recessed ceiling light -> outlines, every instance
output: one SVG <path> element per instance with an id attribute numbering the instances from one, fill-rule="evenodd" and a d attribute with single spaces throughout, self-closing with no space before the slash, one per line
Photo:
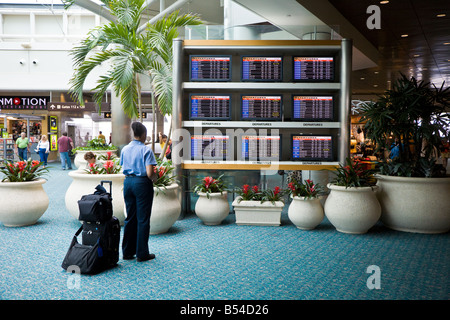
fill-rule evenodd
<path id="1" fill-rule="evenodd" d="M 437 17 L 444 17 L 447 15 L 445 14 L 437 14 Z"/>
<path id="2" fill-rule="evenodd" d="M 363 77 L 361 77 L 360 80 L 365 80 L 365 78 Z"/>
<path id="3" fill-rule="evenodd" d="M 378 87 L 378 85 L 376 84 L 374 84 L 373 87 Z"/>
<path id="4" fill-rule="evenodd" d="M 414 54 L 414 57 L 420 57 L 420 55 L 418 54 Z"/>
<path id="5" fill-rule="evenodd" d="M 374 74 L 379 74 L 379 72 L 377 71 L 375 71 Z"/>
<path id="6" fill-rule="evenodd" d="M 390 2 L 386 0 L 382 0 L 384 1 L 380 1 L 380 4 L 387 4 Z"/>
<path id="7" fill-rule="evenodd" d="M 408 37 L 408 34 L 402 34 L 401 37 L 404 38 Z"/>
<path id="8" fill-rule="evenodd" d="M 444 42 L 446 43 L 442 43 L 445 45 L 450 45 L 450 42 Z"/>

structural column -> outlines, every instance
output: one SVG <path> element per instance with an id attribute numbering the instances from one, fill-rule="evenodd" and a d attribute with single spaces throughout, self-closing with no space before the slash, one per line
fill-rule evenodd
<path id="1" fill-rule="evenodd" d="M 111 90 L 111 116 L 112 138 L 112 144 L 119 147 L 119 151 L 126 145 L 131 141 L 131 119 L 124 113 L 123 109 L 122 104 L 119 97 L 114 94 L 114 90 Z"/>

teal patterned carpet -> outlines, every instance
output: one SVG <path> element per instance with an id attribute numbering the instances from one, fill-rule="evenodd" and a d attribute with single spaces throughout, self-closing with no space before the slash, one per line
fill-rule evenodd
<path id="1" fill-rule="evenodd" d="M 205 226 L 194 214 L 177 221 L 167 234 L 150 236 L 149 244 L 151 251 L 156 254 L 156 259 L 142 263 L 120 259 L 118 267 L 94 276 L 82 276 L 76 279 L 60 267 L 73 235 L 79 226 L 79 222 L 72 217 L 65 208 L 64 195 L 72 180 L 57 162 L 50 166 L 50 174 L 44 187 L 50 199 L 50 206 L 38 223 L 32 226 L 17 228 L 6 228 L 0 222 L 0 299 L 5 300 L 198 300 L 444 300 L 450 299 L 450 234 L 428 235 L 399 232 L 385 228 L 380 222 L 365 235 L 348 235 L 337 232 L 326 219 L 313 231 L 303 231 L 296 228 L 283 212 L 281 227 L 236 226 L 233 213 L 220 226 Z M 370 265 L 378 268 L 378 289 L 370 286 L 376 274 L 368 270 Z"/>

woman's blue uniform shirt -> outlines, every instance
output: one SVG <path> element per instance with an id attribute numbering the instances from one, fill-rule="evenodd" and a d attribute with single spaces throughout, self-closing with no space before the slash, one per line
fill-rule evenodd
<path id="1" fill-rule="evenodd" d="M 148 165 L 156 165 L 157 163 L 153 151 L 143 143 L 137 140 L 133 140 L 127 145 L 122 149 L 120 157 L 120 164 L 122 167 L 124 175 L 147 176 L 146 167 Z"/>

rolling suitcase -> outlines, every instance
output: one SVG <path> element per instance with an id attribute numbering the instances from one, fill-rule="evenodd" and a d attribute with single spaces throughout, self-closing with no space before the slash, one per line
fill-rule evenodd
<path id="1" fill-rule="evenodd" d="M 82 225 L 73 237 L 71 244 L 62 264 L 63 269 L 67 270 L 68 266 L 78 266 L 81 274 L 95 274 L 115 266 L 119 259 L 120 223 L 118 219 L 112 215 L 112 202 L 111 193 L 112 181 L 102 181 L 96 188 L 96 192 L 92 195 L 82 196 L 82 199 L 78 201 L 80 212 L 79 220 L 82 220 Z M 104 182 L 110 183 L 110 193 L 108 194 L 103 186 Z M 82 237 L 82 243 L 80 244 L 77 238 L 81 233 Z"/>

